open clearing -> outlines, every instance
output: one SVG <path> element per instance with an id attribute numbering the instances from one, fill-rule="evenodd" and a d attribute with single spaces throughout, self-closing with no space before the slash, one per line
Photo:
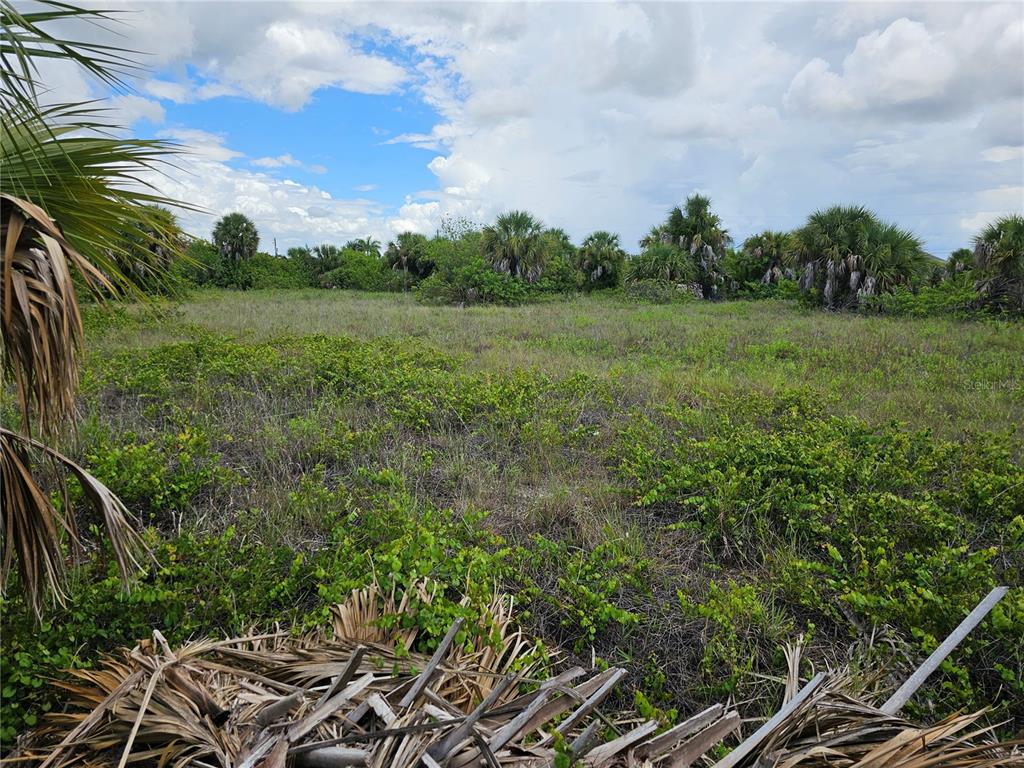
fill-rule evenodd
<path id="1" fill-rule="evenodd" d="M 81 399 L 82 425 L 65 447 L 143 516 L 160 568 L 126 597 L 102 549 L 71 584 L 71 608 L 37 631 L 17 597 L 5 601 L 3 653 L 33 658 L 32 668 L 4 680 L 5 740 L 55 702 L 40 678 L 68 664 L 89 664 L 102 652 L 159 628 L 171 642 L 281 621 L 307 627 L 324 620 L 328 606 L 369 582 L 416 596 L 399 623 L 420 628 L 416 649 L 429 651 L 457 615 L 471 616 L 499 590 L 514 593 L 527 628 L 580 659 L 627 666 L 640 710 L 669 721 L 732 695 L 753 715 L 778 706 L 785 645 L 803 635 L 808 663 L 823 664 L 857 645 L 861 654 L 896 657 L 892 679 L 899 680 L 996 582 L 1020 586 L 1024 545 L 1024 327 L 1015 324 L 878 318 L 807 311 L 776 301 L 650 306 L 599 296 L 513 308 L 426 308 L 403 296 L 326 291 L 206 292 L 155 316 L 122 311 L 87 316 L 89 352 Z M 913 703 L 928 716 L 989 702 L 1021 724 L 1024 596 L 1018 588 L 993 612 Z"/>

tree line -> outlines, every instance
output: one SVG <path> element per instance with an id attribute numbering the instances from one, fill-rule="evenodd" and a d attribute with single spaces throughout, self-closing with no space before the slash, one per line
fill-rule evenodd
<path id="1" fill-rule="evenodd" d="M 864 206 L 840 205 L 812 212 L 802 226 L 792 231 L 764 230 L 736 244 L 707 197 L 694 193 L 640 240 L 638 254 L 626 253 L 617 234 L 596 230 L 576 245 L 563 229 L 548 227 L 528 211 L 515 210 L 500 214 L 492 224 L 482 225 L 463 219 L 446 219 L 433 237 L 405 231 L 384 246 L 372 237 L 353 239 L 340 246 L 327 243 L 290 249 L 283 258 L 259 252 L 259 235 L 253 222 L 240 213 L 230 213 L 217 222 L 208 241 L 176 235 L 183 243 L 160 246 L 155 236 L 136 238 L 145 252 L 123 268 L 143 281 L 147 275 L 179 274 L 180 283 L 242 289 L 305 287 L 342 288 L 375 291 L 414 291 L 423 301 L 441 303 L 518 303 L 538 295 L 621 289 L 629 296 L 656 301 L 787 297 L 832 310 L 895 307 L 895 299 L 922 296 L 939 305 L 1012 314 L 1024 313 L 1024 216 L 1002 216 L 975 235 L 972 248 L 958 248 L 944 260 L 925 252 L 921 239 L 908 230 L 884 221 Z M 176 270 L 175 254 L 183 249 L 187 256 Z M 151 263 L 162 255 L 167 259 L 163 267 Z"/>

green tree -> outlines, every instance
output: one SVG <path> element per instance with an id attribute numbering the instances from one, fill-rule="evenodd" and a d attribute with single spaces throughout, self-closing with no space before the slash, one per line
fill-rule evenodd
<path id="1" fill-rule="evenodd" d="M 974 260 L 978 275 L 975 286 L 983 301 L 987 304 L 1017 313 L 1024 312 L 1024 216 L 1015 214 L 1001 217 L 983 229 L 974 239 Z"/>
<path id="2" fill-rule="evenodd" d="M 973 270 L 974 266 L 974 251 L 968 248 L 959 248 L 951 252 L 946 262 L 946 273 L 948 277 L 953 277 L 961 273 Z"/>
<path id="3" fill-rule="evenodd" d="M 747 238 L 743 243 L 742 252 L 748 257 L 743 274 L 734 274 L 730 270 L 730 277 L 742 283 L 756 281 L 766 284 L 775 284 L 788 275 L 792 261 L 791 256 L 792 247 L 790 233 L 767 230 Z"/>
<path id="4" fill-rule="evenodd" d="M 834 206 L 811 214 L 806 224 L 794 233 L 793 256 L 802 273 L 800 283 L 802 289 L 813 293 L 821 305 L 833 309 L 855 306 L 860 296 L 871 296 L 890 291 L 899 286 L 911 286 L 927 267 L 928 257 L 921 247 L 921 241 L 911 233 L 894 225 L 881 222 L 872 212 L 861 206 Z"/>
<path id="5" fill-rule="evenodd" d="M 406 285 L 411 279 L 418 280 L 427 277 L 432 271 L 435 265 L 428 255 L 428 240 L 424 235 L 411 232 L 403 232 L 388 244 L 384 257 L 391 269 L 403 272 L 406 276 Z"/>
<path id="6" fill-rule="evenodd" d="M 715 298 L 720 295 L 725 281 L 724 260 L 726 252 L 732 241 L 728 231 L 723 227 L 720 217 L 712 212 L 710 199 L 700 194 L 694 194 L 687 198 L 683 208 L 676 207 L 671 210 L 667 220 L 659 232 L 660 239 L 665 240 L 689 253 L 696 270 L 696 279 L 705 298 Z"/>
<path id="7" fill-rule="evenodd" d="M 224 216 L 215 224 L 212 234 L 213 243 L 223 258 L 230 262 L 237 263 L 252 257 L 257 253 L 259 242 L 259 234 L 253 222 L 242 213 L 234 212 Z"/>
<path id="8" fill-rule="evenodd" d="M 621 283 L 624 268 L 625 254 L 619 243 L 618 235 L 603 231 L 598 231 L 586 236 L 577 253 L 576 267 L 584 276 L 586 285 L 599 288 L 614 287 Z"/>
<path id="9" fill-rule="evenodd" d="M 74 417 L 84 332 L 78 306 L 79 290 L 100 297 L 138 291 L 130 271 L 122 268 L 132 260 L 126 232 L 137 242 L 162 243 L 166 220 L 151 205 L 175 204 L 138 181 L 158 169 L 177 148 L 162 141 L 117 138 L 119 129 L 83 103 L 40 103 L 37 59 L 57 58 L 78 64 L 85 72 L 114 87 L 124 86 L 120 76 L 134 65 L 126 53 L 116 48 L 61 38 L 62 23 L 75 18 L 103 26 L 113 18 L 111 13 L 42 0 L 23 13 L 9 0 L 0 0 L 0 26 L 3 30 L 0 96 L 3 130 L 0 140 L 0 168 L 4 190 L 0 195 L 0 328 L 3 387 L 12 379 L 20 414 L 20 429 L 0 428 L 0 500 L 4 509 L 0 529 L 0 590 L 6 583 L 12 567 L 16 567 L 27 604 L 40 616 L 47 592 L 62 603 L 67 560 L 66 542 L 80 550 L 74 510 L 52 503 L 57 488 L 44 488 L 40 463 L 50 464 L 73 475 L 82 487 L 84 499 L 104 522 L 114 556 L 124 580 L 137 568 L 145 548 L 132 527 L 127 509 L 102 483 L 51 446 L 59 433 Z"/>
<path id="10" fill-rule="evenodd" d="M 370 236 L 365 238 L 360 238 L 348 241 L 344 246 L 346 250 L 351 250 L 372 255 L 379 258 L 381 254 L 381 243 Z"/>
<path id="11" fill-rule="evenodd" d="M 485 227 L 482 232 L 481 245 L 485 257 L 496 271 L 533 283 L 541 277 L 549 256 L 548 246 L 543 236 L 544 231 L 542 223 L 526 211 L 512 211 L 499 216 L 495 224 Z"/>
<path id="12" fill-rule="evenodd" d="M 149 204 L 146 219 L 126 222 L 122 234 L 121 250 L 113 254 L 120 270 L 137 286 L 147 292 L 168 293 L 174 290 L 172 271 L 176 261 L 182 258 L 185 248 L 185 236 L 172 212 L 166 208 Z"/>

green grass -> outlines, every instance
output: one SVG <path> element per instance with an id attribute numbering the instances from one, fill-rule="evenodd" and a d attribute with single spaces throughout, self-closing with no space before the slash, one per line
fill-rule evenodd
<path id="1" fill-rule="evenodd" d="M 892 683 L 939 641 L 993 584 L 1024 582 L 1023 327 L 1009 324 L 876 318 L 803 311 L 779 301 L 650 306 L 599 296 L 510 308 L 424 307 L 403 296 L 324 291 L 201 293 L 179 307 L 154 313 L 88 311 L 89 350 L 81 397 L 82 424 L 63 446 L 107 483 L 146 522 L 160 565 L 123 596 L 103 548 L 95 548 L 71 587 L 72 605 L 36 629 L 14 591 L 3 602 L 3 740 L 58 703 L 43 680 L 159 628 L 172 642 L 282 621 L 303 628 L 325 621 L 328 606 L 375 578 L 387 589 L 413 589 L 426 577 L 439 586 L 433 602 L 414 599 L 402 621 L 420 627 L 419 646 L 428 651 L 458 614 L 475 622 L 496 589 L 517 595 L 520 620 L 546 642 L 580 658 L 627 665 L 643 708 L 670 719 L 735 695 L 752 717 L 778 706 L 784 644 L 804 635 L 807 659 L 820 666 L 860 642 L 858 656 L 875 658 L 897 649 Z M 912 705 L 925 717 L 989 703 L 1020 725 L 1024 698 L 1024 590 L 1015 589 L 948 662 Z"/>
<path id="2" fill-rule="evenodd" d="M 179 338 L 186 323 L 255 341 L 283 334 L 328 334 L 362 339 L 415 338 L 459 357 L 473 370 L 535 368 L 555 376 L 581 371 L 625 384 L 636 399 L 696 399 L 713 402 L 716 397 L 751 391 L 769 395 L 801 386 L 826 402 L 835 413 L 856 416 L 877 425 L 894 419 L 950 437 L 973 431 L 1013 431 L 1016 441 L 1024 441 L 1024 324 L 839 315 L 772 301 L 643 305 L 600 296 L 514 307 L 433 307 L 417 304 L 410 296 L 299 290 L 295 291 L 202 293 L 180 307 L 179 320 L 142 333 L 133 328 L 115 337 L 115 344 L 148 344 Z"/>

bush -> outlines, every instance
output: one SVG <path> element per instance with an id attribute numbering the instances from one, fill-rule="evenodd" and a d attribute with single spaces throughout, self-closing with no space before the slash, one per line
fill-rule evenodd
<path id="1" fill-rule="evenodd" d="M 185 248 L 185 258 L 174 262 L 171 268 L 173 279 L 188 286 L 200 286 L 213 285 L 214 276 L 219 269 L 221 257 L 212 243 L 200 238 L 192 238 Z"/>
<path id="2" fill-rule="evenodd" d="M 624 285 L 623 293 L 626 298 L 634 301 L 658 304 L 665 304 L 689 301 L 695 298 L 691 289 L 685 285 L 672 283 L 665 280 L 653 279 L 638 279 L 629 281 Z"/>
<path id="3" fill-rule="evenodd" d="M 387 268 L 386 263 L 380 258 L 371 253 L 345 249 L 340 253 L 341 266 L 324 273 L 319 278 L 320 288 L 341 288 L 368 291 L 394 291 L 404 289 L 403 276 Z"/>
<path id="4" fill-rule="evenodd" d="M 890 293 L 873 296 L 862 299 L 859 309 L 867 313 L 872 313 L 908 317 L 923 317 L 940 316 L 969 317 L 976 313 L 977 296 L 970 273 L 961 273 L 934 286 L 923 286 L 917 292 L 905 287 L 900 287 Z"/>
<path id="5" fill-rule="evenodd" d="M 237 265 L 236 277 L 239 287 L 250 289 L 281 289 L 309 287 L 309 277 L 302 264 L 285 257 L 275 257 L 265 253 L 260 253 Z"/>
<path id="6" fill-rule="evenodd" d="M 435 265 L 433 273 L 416 286 L 416 296 L 422 303 L 437 304 L 500 304 L 515 305 L 526 301 L 529 295 L 526 285 L 521 281 L 507 274 L 496 272 L 484 259 L 480 252 L 479 233 L 472 232 L 455 239 L 438 237 L 429 242 L 427 252 L 430 259 Z"/>
<path id="7" fill-rule="evenodd" d="M 675 526 L 697 531 L 718 565 L 757 573 L 759 590 L 773 590 L 775 607 L 811 622 L 841 643 L 856 639 L 859 627 L 894 626 L 922 657 L 963 618 L 995 583 L 1019 584 L 1024 545 L 1024 468 L 1014 462 L 1008 441 L 994 436 L 957 443 L 936 440 L 927 432 L 907 432 L 894 425 L 876 430 L 853 418 L 833 418 L 800 399 L 775 404 L 747 396 L 722 405 L 724 413 L 711 419 L 683 407 L 662 426 L 637 421 L 622 433 L 619 471 L 635 502 Z M 1007 705 L 1024 693 L 1024 649 L 1018 639 L 1024 632 L 1024 594 L 1017 591 L 958 652 L 960 662 L 946 661 L 943 674 L 916 700 L 943 712 L 995 699 L 1002 688 Z M 726 634 L 715 663 L 746 655 Z M 726 616 L 720 605 L 710 613 Z M 985 662 L 971 656 L 983 650 Z"/>
<path id="8" fill-rule="evenodd" d="M 421 282 L 416 289 L 417 298 L 425 303 L 440 304 L 499 304 L 514 305 L 522 303 L 528 299 L 528 291 L 522 282 L 508 275 L 497 273 L 480 258 L 451 271 L 439 270 Z"/>
<path id="9" fill-rule="evenodd" d="M 696 282 L 698 275 L 697 270 L 689 254 L 672 244 L 657 242 L 647 247 L 641 254 L 632 257 L 627 261 L 625 269 L 625 279 L 626 283 L 644 280 L 651 281 L 661 281 L 674 284 L 691 283 Z"/>

